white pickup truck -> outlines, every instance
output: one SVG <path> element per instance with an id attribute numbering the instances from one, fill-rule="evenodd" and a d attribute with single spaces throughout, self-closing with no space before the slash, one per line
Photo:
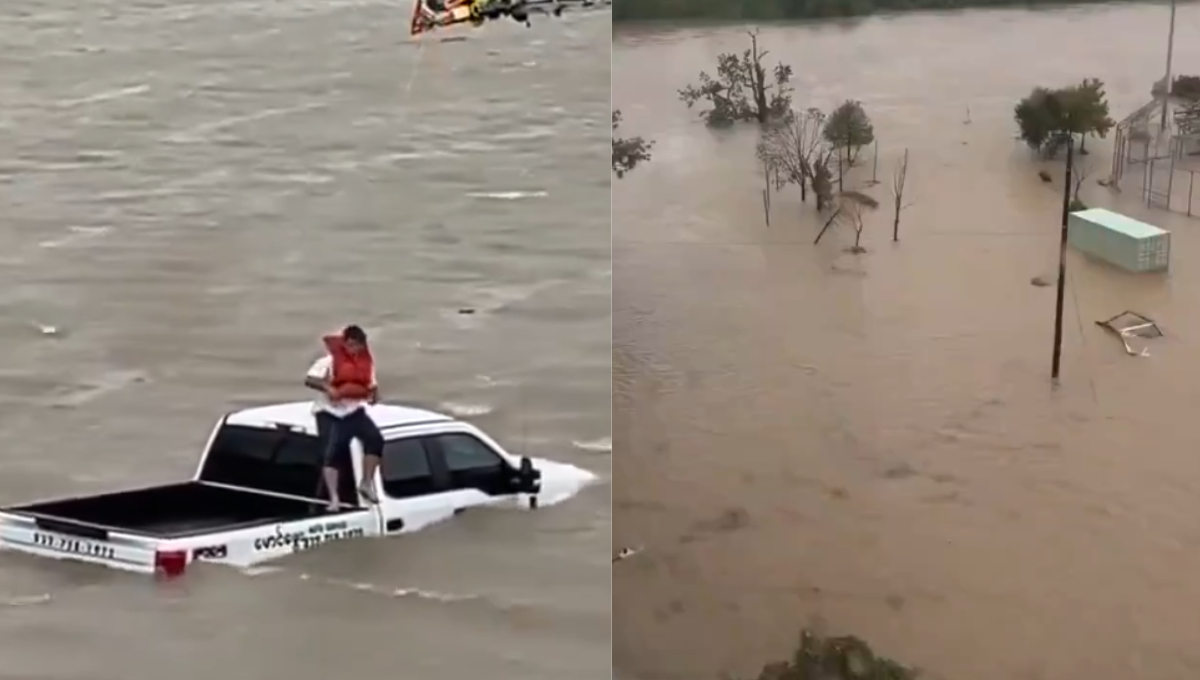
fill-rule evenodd
<path id="1" fill-rule="evenodd" d="M 595 479 L 594 474 L 572 465 L 511 455 L 475 426 L 432 411 L 393 405 L 374 405 L 369 411 L 385 438 L 383 462 L 374 483 L 380 503 L 375 506 L 358 497 L 355 487 L 363 463 L 357 445 L 340 479 L 342 499 L 357 498 L 354 503 L 334 512 L 327 509 L 320 487 L 321 457 L 309 401 L 246 409 L 226 415 L 214 428 L 193 479 L 182 483 L 0 508 L 0 547 L 40 556 L 81 561 L 136 572 L 179 576 L 195 560 L 246 567 L 340 539 L 408 533 L 473 507 L 504 504 L 533 508 L 569 498 Z"/>

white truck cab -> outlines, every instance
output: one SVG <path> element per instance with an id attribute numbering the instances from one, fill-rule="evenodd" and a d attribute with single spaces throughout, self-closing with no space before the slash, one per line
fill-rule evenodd
<path id="1" fill-rule="evenodd" d="M 382 465 L 373 483 L 380 504 L 367 504 L 354 490 L 362 468 L 361 450 L 354 443 L 349 469 L 340 470 L 342 509 L 329 511 L 321 487 L 322 458 L 310 401 L 249 408 L 226 415 L 214 428 L 192 480 L 182 483 L 0 508 L 0 547 L 39 556 L 80 561 L 136 572 L 178 576 L 195 560 L 246 567 L 333 541 L 370 536 L 385 536 L 414 531 L 473 507 L 500 505 L 533 508 L 565 500 L 596 479 L 594 474 L 569 464 L 513 456 L 475 426 L 432 411 L 396 405 L 374 405 L 368 408 L 385 441 Z"/>

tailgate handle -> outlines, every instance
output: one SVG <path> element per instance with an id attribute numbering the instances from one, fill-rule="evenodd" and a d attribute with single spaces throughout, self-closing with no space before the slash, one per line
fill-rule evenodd
<path id="1" fill-rule="evenodd" d="M 48 531 L 102 541 L 107 541 L 109 537 L 108 531 L 102 527 L 44 518 L 35 518 L 35 525 L 39 528 Z"/>

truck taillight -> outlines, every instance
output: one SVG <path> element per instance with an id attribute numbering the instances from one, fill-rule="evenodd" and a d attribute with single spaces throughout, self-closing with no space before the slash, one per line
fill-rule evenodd
<path id="1" fill-rule="evenodd" d="M 170 578 L 181 576 L 185 572 L 187 561 L 187 550 L 178 550 L 176 551 L 157 551 L 155 554 L 155 574 Z"/>

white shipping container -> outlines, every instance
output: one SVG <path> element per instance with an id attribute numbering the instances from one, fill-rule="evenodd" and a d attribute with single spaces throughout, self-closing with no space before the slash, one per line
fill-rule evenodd
<path id="1" fill-rule="evenodd" d="M 1097 208 L 1071 213 L 1068 220 L 1068 242 L 1071 247 L 1081 252 L 1131 272 L 1165 271 L 1169 268 L 1170 250 L 1170 232 L 1108 210 Z"/>

